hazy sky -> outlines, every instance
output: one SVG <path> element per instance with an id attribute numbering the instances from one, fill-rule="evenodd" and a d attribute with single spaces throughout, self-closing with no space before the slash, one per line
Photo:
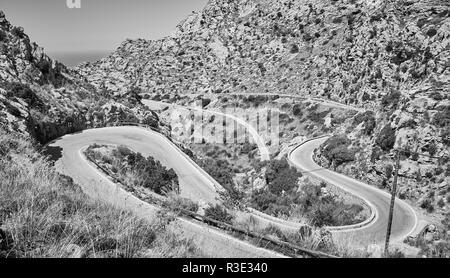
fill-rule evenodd
<path id="1" fill-rule="evenodd" d="M 33 41 L 45 48 L 46 52 L 57 56 L 70 55 L 76 55 L 81 52 L 94 53 L 103 53 L 110 52 L 119 46 L 121 42 L 128 38 L 158 39 L 171 34 L 178 23 L 193 11 L 201 10 L 206 4 L 208 0 L 81 0 L 81 9 L 69 9 L 66 4 L 66 0 L 0 0 L 0 10 L 4 11 L 8 20 L 14 25 L 22 26 Z"/>

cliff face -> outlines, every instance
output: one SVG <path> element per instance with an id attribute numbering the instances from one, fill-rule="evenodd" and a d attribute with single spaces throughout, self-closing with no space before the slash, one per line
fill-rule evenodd
<path id="1" fill-rule="evenodd" d="M 152 118 L 158 121 L 154 114 L 146 110 L 135 100 L 139 97 L 131 92 L 120 99 L 114 99 L 111 93 L 105 90 L 98 90 L 87 82 L 77 73 L 67 68 L 62 64 L 49 58 L 41 47 L 31 41 L 22 28 L 12 26 L 6 19 L 4 13 L 0 11 L 0 126 L 9 131 L 13 130 L 30 135 L 42 144 L 65 134 L 75 132 L 90 127 L 112 124 L 121 121 L 134 121 Z"/>
<path id="2" fill-rule="evenodd" d="M 391 177 L 385 171 L 392 164 L 393 148 L 399 146 L 427 155 L 445 157 L 449 155 L 450 103 L 450 3 L 445 0 L 374 0 L 370 1 L 344 0 L 241 0 L 237 1 L 211 0 L 201 12 L 192 14 L 181 22 L 172 36 L 157 41 L 127 40 L 113 53 L 100 61 L 79 66 L 76 70 L 98 88 L 107 88 L 119 94 L 136 85 L 147 93 L 163 94 L 171 92 L 180 94 L 210 92 L 218 93 L 239 92 L 310 95 L 362 107 L 373 112 L 358 115 L 337 127 L 336 133 L 347 134 L 351 142 L 349 146 L 355 153 L 354 160 L 348 160 L 339 168 L 356 177 L 366 179 L 371 183 L 389 186 Z M 430 191 L 442 192 L 434 201 L 444 197 L 449 186 L 450 168 L 446 158 L 439 161 L 422 156 L 402 156 L 402 181 L 406 197 L 417 198 Z M 323 158 L 325 164 L 331 163 Z"/>

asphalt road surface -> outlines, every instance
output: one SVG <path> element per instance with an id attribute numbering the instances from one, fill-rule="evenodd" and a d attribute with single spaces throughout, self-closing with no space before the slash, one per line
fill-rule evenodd
<path id="1" fill-rule="evenodd" d="M 379 244 L 384 242 L 386 234 L 391 195 L 373 186 L 368 185 L 346 176 L 323 168 L 316 164 L 312 158 L 314 150 L 327 140 L 327 138 L 321 138 L 304 143 L 295 149 L 291 154 L 289 159 L 293 164 L 305 174 L 319 178 L 343 189 L 367 201 L 375 209 L 376 217 L 369 225 L 355 229 L 351 231 L 347 230 L 341 231 L 341 233 L 351 233 L 355 243 L 370 244 Z M 391 241 L 398 241 L 403 239 L 412 233 L 416 227 L 417 223 L 417 217 L 413 209 L 405 202 L 397 198 L 395 203 L 391 237 Z"/>

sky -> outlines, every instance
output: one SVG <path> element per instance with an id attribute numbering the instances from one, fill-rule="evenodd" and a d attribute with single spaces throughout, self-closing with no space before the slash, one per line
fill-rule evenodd
<path id="1" fill-rule="evenodd" d="M 71 66 L 85 60 L 95 60 L 113 51 L 127 38 L 159 39 L 169 35 L 174 31 L 177 24 L 193 11 L 199 11 L 205 6 L 208 0 L 80 0 L 81 8 L 68 9 L 66 0 L 0 0 L 0 10 L 4 11 L 8 20 L 14 25 L 23 27 L 31 40 L 39 44 L 52 57 Z"/>

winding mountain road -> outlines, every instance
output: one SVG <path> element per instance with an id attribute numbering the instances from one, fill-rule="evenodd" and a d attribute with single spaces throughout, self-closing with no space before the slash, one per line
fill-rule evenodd
<path id="1" fill-rule="evenodd" d="M 319 147 L 328 138 L 323 138 L 305 142 L 296 148 L 289 154 L 288 158 L 291 163 L 301 171 L 309 175 L 323 180 L 338 187 L 351 194 L 362 199 L 371 209 L 372 215 L 365 221 L 355 225 L 339 227 L 328 227 L 334 235 L 343 236 L 343 238 L 350 239 L 355 243 L 366 246 L 370 244 L 375 244 L 380 245 L 385 239 L 391 196 L 386 192 L 343 175 L 323 168 L 316 164 L 312 158 L 315 149 Z M 416 229 L 418 222 L 417 216 L 413 209 L 408 204 L 401 200 L 397 199 L 394 213 L 391 237 L 392 242 L 400 241 L 410 234 Z M 300 227 L 299 223 L 278 219 L 257 211 L 251 210 L 253 216 L 266 225 L 272 224 L 287 230 L 296 230 Z M 263 140 L 250 124 L 242 120 L 237 122 L 249 130 L 250 135 L 252 135 L 255 142 L 259 142 L 258 147 L 262 158 L 268 156 L 266 148 Z M 223 116 L 237 120 L 235 116 L 209 110 L 203 110 L 197 107 L 184 107 L 177 105 L 153 101 L 143 101 L 146 105 L 153 106 L 158 105 L 181 109 L 192 109 L 209 113 L 218 113 Z M 353 109 L 341 104 L 340 108 L 349 109 Z"/>
<path id="2" fill-rule="evenodd" d="M 90 197 L 111 203 L 117 206 L 133 211 L 139 216 L 151 220 L 155 218 L 158 208 L 140 200 L 113 183 L 85 160 L 82 150 L 92 144 L 106 144 L 125 145 L 146 156 L 151 156 L 176 172 L 179 178 L 181 196 L 188 198 L 200 203 L 217 203 L 221 186 L 163 135 L 146 129 L 135 127 L 113 127 L 88 130 L 79 133 L 65 136 L 47 145 L 50 152 L 54 153 L 56 167 L 58 171 L 73 178 Z M 289 154 L 289 161 L 304 173 L 321 179 L 341 188 L 346 191 L 365 200 L 373 210 L 375 215 L 374 219 L 367 224 L 356 228 L 333 230 L 333 234 L 341 234 L 351 238 L 353 243 L 362 245 L 379 244 L 383 241 L 385 236 L 389 209 L 390 195 L 381 190 L 332 171 L 322 168 L 315 163 L 312 158 L 313 153 L 327 138 L 323 138 L 309 141 L 299 146 Z M 278 253 L 253 246 L 214 229 L 182 219 L 178 219 L 176 231 L 181 231 L 194 239 L 208 256 L 231 257 L 282 257 Z M 397 199 L 392 230 L 392 241 L 400 240 L 411 234 L 417 225 L 417 217 L 413 209 L 403 201 Z M 288 229 L 297 230 L 300 224 L 279 219 L 254 211 L 246 216 L 252 215 L 265 224 L 273 224 Z M 214 111 L 210 113 L 223 115 L 238 120 L 229 115 Z M 238 121 L 239 124 L 250 127 L 247 123 Z M 257 134 L 250 133 L 258 141 Z M 261 155 L 264 160 L 264 150 Z"/>
<path id="3" fill-rule="evenodd" d="M 383 242 L 386 234 L 388 217 L 390 205 L 390 194 L 379 189 L 343 175 L 326 169 L 321 167 L 314 162 L 313 157 L 314 150 L 327 140 L 327 137 L 308 141 L 294 149 L 290 154 L 289 159 L 299 170 L 308 175 L 321 179 L 365 200 L 375 212 L 375 218 L 368 225 L 350 230 L 334 231 L 334 233 L 344 233 L 351 234 L 353 240 L 357 243 L 366 245 L 371 243 L 374 244 L 379 244 Z M 391 241 L 398 241 L 403 239 L 414 231 L 418 222 L 416 214 L 412 208 L 405 202 L 397 198 L 395 204 L 393 222 L 392 226 Z"/>
<path id="4" fill-rule="evenodd" d="M 113 127 L 88 130 L 78 133 L 64 136 L 47 145 L 47 153 L 52 155 L 57 171 L 73 178 L 74 182 L 80 185 L 85 193 L 92 198 L 106 202 L 123 209 L 131 211 L 138 216 L 151 222 L 156 218 L 158 208 L 142 201 L 112 182 L 89 163 L 82 154 L 82 150 L 93 144 L 106 144 L 125 145 L 146 156 L 152 156 L 164 165 L 174 169 L 178 176 L 182 196 L 201 202 L 216 202 L 217 190 L 209 177 L 191 163 L 187 157 L 162 135 L 156 132 L 136 127 Z M 278 253 L 257 247 L 237 239 L 213 228 L 183 219 L 179 217 L 170 228 L 175 232 L 193 239 L 196 245 L 201 247 L 202 252 L 209 257 L 284 257 Z"/>

